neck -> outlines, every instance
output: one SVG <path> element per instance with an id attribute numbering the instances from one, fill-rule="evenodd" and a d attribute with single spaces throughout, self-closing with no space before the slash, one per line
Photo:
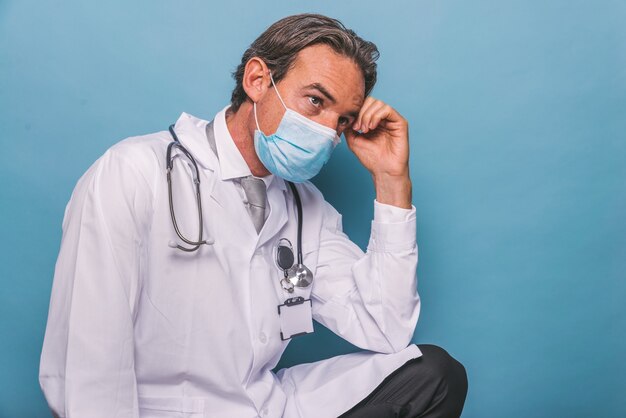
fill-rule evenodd
<path id="1" fill-rule="evenodd" d="M 230 134 L 233 139 L 236 146 L 253 175 L 257 177 L 263 177 L 269 175 L 270 173 L 258 158 L 254 145 L 254 131 L 256 127 L 252 104 L 246 101 L 239 108 L 236 112 L 232 112 L 229 108 L 226 113 L 226 123 Z"/>

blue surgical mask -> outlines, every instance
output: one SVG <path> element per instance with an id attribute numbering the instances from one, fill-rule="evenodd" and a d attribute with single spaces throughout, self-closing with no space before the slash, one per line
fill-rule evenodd
<path id="1" fill-rule="evenodd" d="M 271 81 L 282 104 L 286 110 L 275 133 L 271 135 L 264 135 L 259 126 L 256 111 L 256 102 L 253 106 L 257 129 L 254 134 L 254 144 L 259 159 L 270 172 L 286 180 L 298 183 L 306 181 L 318 174 L 322 167 L 329 159 L 335 147 L 340 141 L 335 130 L 311 120 L 292 110 L 287 108 L 276 87 L 270 72 Z"/>

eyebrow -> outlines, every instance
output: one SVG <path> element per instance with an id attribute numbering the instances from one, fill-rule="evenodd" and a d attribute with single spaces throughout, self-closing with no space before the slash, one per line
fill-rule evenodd
<path id="1" fill-rule="evenodd" d="M 313 89 L 317 90 L 329 100 L 334 104 L 335 102 L 336 104 L 336 99 L 330 94 L 326 88 L 319 83 L 313 83 L 306 86 L 304 87 L 307 89 Z"/>
<path id="2" fill-rule="evenodd" d="M 324 86 L 319 83 L 316 82 L 305 86 L 305 89 L 314 89 L 318 91 L 334 104 L 336 103 L 336 100 Z M 359 111 L 352 111 L 354 112 L 349 112 L 347 115 L 355 119 L 358 115 Z"/>

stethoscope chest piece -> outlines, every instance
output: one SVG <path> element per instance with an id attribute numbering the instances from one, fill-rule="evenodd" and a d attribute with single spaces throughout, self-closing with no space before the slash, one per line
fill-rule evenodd
<path id="1" fill-rule="evenodd" d="M 290 270 L 289 268 L 287 279 L 293 286 L 304 288 L 310 286 L 313 280 L 313 275 L 311 271 L 303 264 L 295 264 Z"/>
<path id="2" fill-rule="evenodd" d="M 298 254 L 299 262 L 294 265 L 295 259 L 291 242 L 285 238 L 279 240 L 276 251 L 276 265 L 283 271 L 284 276 L 280 283 L 283 289 L 291 293 L 294 291 L 294 287 L 305 288 L 311 285 L 313 280 L 313 273 L 301 262 L 301 253 Z"/>

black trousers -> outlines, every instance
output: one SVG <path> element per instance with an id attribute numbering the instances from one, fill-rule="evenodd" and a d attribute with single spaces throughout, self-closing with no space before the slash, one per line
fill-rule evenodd
<path id="1" fill-rule="evenodd" d="M 389 418 L 393 417 L 412 418 L 456 418 L 460 417 L 466 397 L 468 385 L 466 371 L 462 364 L 449 355 L 444 349 L 434 345 L 418 345 L 424 356 L 409 361 L 389 375 L 373 392 L 346 413 L 342 414 L 341 418 Z"/>

